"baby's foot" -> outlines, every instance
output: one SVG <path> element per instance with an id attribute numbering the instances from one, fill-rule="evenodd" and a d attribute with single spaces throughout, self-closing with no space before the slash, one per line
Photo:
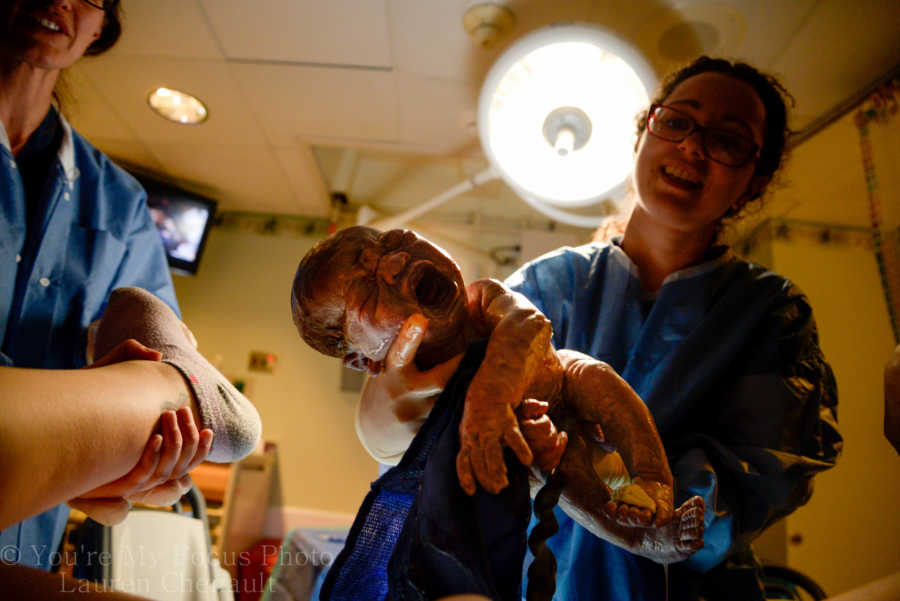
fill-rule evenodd
<path id="1" fill-rule="evenodd" d="M 124 340 L 134 338 L 144 345 L 162 353 L 164 361 L 176 368 L 184 377 L 196 398 L 202 428 L 208 428 L 214 431 L 213 444 L 207 459 L 216 462 L 232 462 L 249 454 L 257 444 L 261 433 L 260 418 L 253 404 L 243 395 L 196 350 L 196 342 L 188 329 L 168 306 L 149 292 L 137 287 L 122 287 L 112 292 L 106 309 L 93 334 L 93 357 L 101 357 Z"/>
<path id="2" fill-rule="evenodd" d="M 636 552 L 642 555 L 660 563 L 668 563 L 680 561 L 686 559 L 703 547 L 703 536 L 705 528 L 704 519 L 705 505 L 703 499 L 695 495 L 683 503 L 674 513 L 673 520 L 661 528 L 650 528 L 645 531 L 640 543 L 640 549 Z"/>

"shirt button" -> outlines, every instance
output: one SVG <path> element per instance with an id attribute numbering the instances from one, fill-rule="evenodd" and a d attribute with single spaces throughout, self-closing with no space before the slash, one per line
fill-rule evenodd
<path id="1" fill-rule="evenodd" d="M 9 162 L 10 167 L 13 169 L 17 169 L 17 165 L 15 161 L 16 160 L 10 159 Z"/>
<path id="2" fill-rule="evenodd" d="M 18 254 L 16 256 L 16 263 L 20 263 L 21 261 L 21 256 L 22 255 Z"/>
<path id="3" fill-rule="evenodd" d="M 66 201 L 70 200 L 70 194 L 69 192 L 65 192 L 63 196 L 63 199 Z"/>
<path id="4" fill-rule="evenodd" d="M 43 277 L 39 279 L 39 284 L 43 287 L 47 287 L 50 285 L 50 281 L 47 277 Z"/>

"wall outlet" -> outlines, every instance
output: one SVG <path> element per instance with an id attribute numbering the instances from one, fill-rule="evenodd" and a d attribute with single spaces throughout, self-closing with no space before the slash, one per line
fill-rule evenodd
<path id="1" fill-rule="evenodd" d="M 277 357 L 274 353 L 258 351 L 251 351 L 249 359 L 248 369 L 252 371 L 259 371 L 267 373 L 273 373 L 277 364 Z"/>

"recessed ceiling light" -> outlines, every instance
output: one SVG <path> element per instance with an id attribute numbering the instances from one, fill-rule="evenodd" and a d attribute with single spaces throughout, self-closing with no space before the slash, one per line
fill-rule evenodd
<path id="1" fill-rule="evenodd" d="M 204 103 L 197 98 L 187 93 L 177 90 L 163 87 L 159 87 L 151 92 L 148 96 L 148 104 L 155 112 L 166 119 L 180 124 L 193 125 L 202 123 L 208 119 L 208 111 Z"/>

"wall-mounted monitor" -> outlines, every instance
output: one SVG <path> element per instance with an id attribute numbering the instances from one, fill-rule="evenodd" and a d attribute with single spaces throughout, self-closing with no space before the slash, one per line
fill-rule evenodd
<path id="1" fill-rule="evenodd" d="M 166 251 L 169 266 L 173 272 L 193 276 L 197 271 L 216 210 L 216 202 L 156 181 L 140 177 L 139 179 L 147 192 L 149 209 Z"/>

